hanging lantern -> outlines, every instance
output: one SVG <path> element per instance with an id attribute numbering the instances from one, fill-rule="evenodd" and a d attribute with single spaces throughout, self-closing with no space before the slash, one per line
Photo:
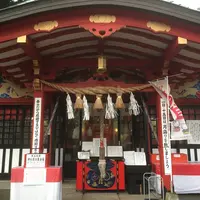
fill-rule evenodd
<path id="1" fill-rule="evenodd" d="M 106 70 L 106 58 L 103 56 L 99 56 L 98 59 L 98 67 L 97 71 L 98 73 L 102 73 L 106 72 L 107 68 Z"/>
<path id="2" fill-rule="evenodd" d="M 117 94 L 117 98 L 116 101 L 115 106 L 117 109 L 121 109 L 125 108 L 125 105 L 122 98 L 122 94 Z"/>
<path id="3" fill-rule="evenodd" d="M 96 98 L 96 100 L 94 104 L 93 109 L 95 109 L 100 110 L 104 108 L 103 105 L 102 100 L 101 99 L 102 95 L 97 95 Z"/>
<path id="4" fill-rule="evenodd" d="M 74 107 L 76 109 L 83 109 L 83 100 L 81 98 L 81 94 L 77 94 L 76 97 L 76 101 Z"/>

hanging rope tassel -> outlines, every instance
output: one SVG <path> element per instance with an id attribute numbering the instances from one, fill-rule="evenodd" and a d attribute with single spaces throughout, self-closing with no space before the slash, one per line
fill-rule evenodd
<path id="1" fill-rule="evenodd" d="M 106 111 L 105 118 L 108 119 L 114 119 L 117 115 L 117 113 L 114 107 L 114 102 L 113 104 L 112 99 L 110 95 L 108 94 L 106 107 Z"/>
<path id="2" fill-rule="evenodd" d="M 135 115 L 136 116 L 140 114 L 140 107 L 132 92 L 131 91 L 130 97 L 129 112 L 130 115 Z"/>
<path id="3" fill-rule="evenodd" d="M 83 101 L 84 115 L 83 120 L 88 121 L 90 119 L 89 108 L 87 100 L 84 94 Z"/>
<path id="4" fill-rule="evenodd" d="M 69 94 L 67 94 L 66 102 L 67 106 L 67 111 L 68 119 L 74 119 L 74 115 L 72 103 L 71 98 Z"/>

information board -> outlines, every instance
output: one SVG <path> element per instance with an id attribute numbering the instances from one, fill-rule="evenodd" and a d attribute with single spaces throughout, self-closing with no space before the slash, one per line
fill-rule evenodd
<path id="1" fill-rule="evenodd" d="M 188 144 L 200 144 L 200 120 L 187 120 L 186 122 L 189 129 L 189 130 L 191 137 L 187 140 L 188 142 Z"/>
<path id="2" fill-rule="evenodd" d="M 107 146 L 107 153 L 108 157 L 123 157 L 123 150 L 122 146 Z"/>
<path id="3" fill-rule="evenodd" d="M 46 162 L 46 154 L 27 154 L 26 157 L 26 167 L 29 168 L 44 168 L 46 165 L 45 166 Z"/>

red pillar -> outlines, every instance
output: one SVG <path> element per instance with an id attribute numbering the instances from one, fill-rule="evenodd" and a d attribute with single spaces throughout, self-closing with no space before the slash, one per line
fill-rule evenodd
<path id="1" fill-rule="evenodd" d="M 34 91 L 34 99 L 33 116 L 33 123 L 32 136 L 31 153 L 43 153 L 43 147 L 44 129 L 44 94 L 42 90 L 37 90 L 39 91 Z"/>
<path id="2" fill-rule="evenodd" d="M 170 191 L 170 175 L 165 175 L 164 162 L 164 154 L 163 139 L 162 124 L 161 107 L 161 98 L 159 94 L 157 94 L 156 102 L 157 112 L 157 125 L 158 141 L 159 144 L 158 145 L 160 160 L 160 174 L 163 179 L 165 189 L 168 191 Z M 171 152 L 170 153 L 171 155 Z"/>

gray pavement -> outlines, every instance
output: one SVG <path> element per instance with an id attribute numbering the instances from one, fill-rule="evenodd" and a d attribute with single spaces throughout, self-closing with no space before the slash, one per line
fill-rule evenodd
<path id="1" fill-rule="evenodd" d="M 63 183 L 63 200 L 144 200 L 144 196 L 142 195 L 130 195 L 126 192 L 120 192 L 119 195 L 117 193 L 113 192 L 87 192 L 83 195 L 81 192 L 77 192 L 75 188 L 75 180 L 68 180 Z M 10 185 L 9 181 L 0 181 L 0 200 L 9 200 L 10 198 Z M 200 199 L 200 195 L 181 195 L 177 198 L 180 200 L 198 200 Z"/>
<path id="2" fill-rule="evenodd" d="M 68 180 L 63 183 L 63 200 L 144 200 L 143 196 L 141 195 L 129 195 L 129 194 L 125 192 L 121 192 L 118 196 L 115 192 L 87 192 L 83 195 L 81 192 L 77 192 L 75 188 L 75 181 L 73 180 Z M 10 192 L 10 185 L 9 181 L 0 181 L 0 200 L 9 200 Z"/>

